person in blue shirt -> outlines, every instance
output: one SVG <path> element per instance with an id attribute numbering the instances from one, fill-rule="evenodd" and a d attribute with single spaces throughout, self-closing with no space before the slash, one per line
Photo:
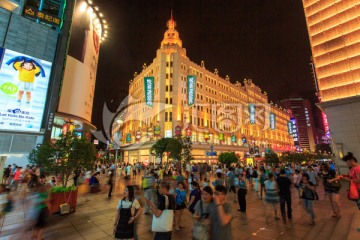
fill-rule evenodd
<path id="1" fill-rule="evenodd" d="M 239 188 L 237 193 L 239 205 L 240 209 L 239 207 L 238 211 L 245 212 L 246 212 L 246 199 L 247 189 L 246 182 L 243 176 L 243 174 L 240 174 L 239 177 L 239 184 L 238 186 Z"/>
<path id="2" fill-rule="evenodd" d="M 181 230 L 179 229 L 184 227 L 180 225 L 184 209 L 186 208 L 186 193 L 183 182 L 178 182 L 178 186 L 175 191 L 174 196 L 176 205 L 175 210 L 175 230 Z"/>

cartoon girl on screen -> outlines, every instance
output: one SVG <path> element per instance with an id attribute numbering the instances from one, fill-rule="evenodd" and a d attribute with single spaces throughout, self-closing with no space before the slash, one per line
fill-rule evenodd
<path id="1" fill-rule="evenodd" d="M 26 103 L 30 105 L 31 97 L 31 93 L 34 88 L 35 77 L 38 77 L 41 73 L 41 77 L 45 77 L 45 73 L 44 70 L 40 64 L 36 61 L 30 58 L 23 56 L 19 56 L 12 58 L 5 63 L 8 65 L 13 64 L 13 68 L 17 71 L 19 72 L 18 79 L 19 81 L 17 85 L 18 89 L 17 102 L 21 103 L 22 97 L 24 93 L 25 91 L 26 93 Z"/>

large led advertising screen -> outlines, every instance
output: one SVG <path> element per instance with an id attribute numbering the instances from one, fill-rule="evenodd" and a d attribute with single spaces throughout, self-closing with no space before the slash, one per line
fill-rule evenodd
<path id="1" fill-rule="evenodd" d="M 97 69 L 100 44 L 101 29 L 100 26 L 99 19 L 95 18 L 92 8 L 82 0 L 78 0 L 75 7 L 70 39 L 68 53 L 62 86 L 60 99 L 59 103 L 58 112 L 64 113 L 77 116 L 91 122 L 93 104 Z"/>
<path id="2" fill-rule="evenodd" d="M 39 132 L 41 127 L 46 99 L 48 86 L 52 63 L 47 61 L 43 60 L 7 49 L 0 48 L 0 129 L 3 130 L 19 131 L 34 132 Z"/>

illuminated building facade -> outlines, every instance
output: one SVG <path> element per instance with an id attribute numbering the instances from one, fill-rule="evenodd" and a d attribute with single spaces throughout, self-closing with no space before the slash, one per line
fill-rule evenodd
<path id="1" fill-rule="evenodd" d="M 131 162 L 142 161 L 140 162 L 154 161 L 149 150 L 156 140 L 162 137 L 187 136 L 191 137 L 193 144 L 192 154 L 195 160 L 203 161 L 216 159 L 215 154 L 211 153 L 217 151 L 216 155 L 223 151 L 232 151 L 242 157 L 247 156 L 257 157 L 263 155 L 268 148 L 278 152 L 293 149 L 293 140 L 288 131 L 287 124 L 290 119 L 290 115 L 285 109 L 269 103 L 267 94 L 254 84 L 251 79 L 245 79 L 243 83 L 231 83 L 229 77 L 224 78 L 220 77 L 217 70 L 213 72 L 206 69 L 204 62 L 199 65 L 191 61 L 186 55 L 186 50 L 182 46 L 182 42 L 176 29 L 176 22 L 171 18 L 167 23 L 168 28 L 152 63 L 148 66 L 144 64 L 142 72 L 134 75 L 134 79 L 130 80 L 129 93 L 129 106 L 125 115 L 114 121 L 113 132 L 122 131 L 122 147 L 125 161 Z"/>
<path id="2" fill-rule="evenodd" d="M 338 157 L 349 151 L 353 152 L 356 156 L 360 156 L 360 51 L 360 0 L 303 0 L 304 11 L 305 13 L 316 73 L 317 83 L 321 102 L 319 106 L 326 114 L 329 126 L 334 149 Z"/>
<path id="3" fill-rule="evenodd" d="M 296 118 L 297 127 L 298 131 L 298 137 L 300 149 L 303 151 L 309 151 L 314 152 L 316 144 L 315 127 L 311 103 L 309 100 L 303 99 L 300 97 L 290 97 L 289 99 L 283 100 L 279 103 L 283 107 L 290 110 L 291 116 Z"/>

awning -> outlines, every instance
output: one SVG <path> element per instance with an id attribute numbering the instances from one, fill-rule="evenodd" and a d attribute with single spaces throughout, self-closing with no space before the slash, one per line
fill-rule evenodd
<path id="1" fill-rule="evenodd" d="M 142 143 L 138 143 L 132 144 L 122 147 L 120 147 L 120 150 L 123 151 L 140 150 L 143 149 L 149 149 L 157 142 L 155 141 L 147 141 L 149 142 Z"/>

